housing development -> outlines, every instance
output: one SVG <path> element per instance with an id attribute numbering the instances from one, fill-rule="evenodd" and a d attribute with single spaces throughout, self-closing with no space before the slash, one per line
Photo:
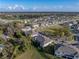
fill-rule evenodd
<path id="1" fill-rule="evenodd" d="M 25 13 L 11 12 L 13 13 L 9 12 L 4 12 L 0 13 L 0 59 L 79 59 L 79 13 L 73 12 L 44 12 L 46 13 L 42 12 L 31 12 Z"/>

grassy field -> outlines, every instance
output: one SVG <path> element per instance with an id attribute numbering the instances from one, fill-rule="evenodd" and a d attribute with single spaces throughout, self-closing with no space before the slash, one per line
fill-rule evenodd
<path id="1" fill-rule="evenodd" d="M 20 55 L 16 58 L 14 59 L 45 59 L 45 58 L 41 56 L 39 52 L 34 48 L 27 50 L 26 52 Z"/>

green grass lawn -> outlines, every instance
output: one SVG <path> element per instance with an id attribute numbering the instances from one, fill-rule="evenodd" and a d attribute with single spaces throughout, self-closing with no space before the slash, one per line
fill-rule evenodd
<path id="1" fill-rule="evenodd" d="M 34 48 L 32 46 L 32 49 L 26 50 L 27 51 L 15 58 L 16 59 L 45 59 L 45 58 L 41 56 L 39 52 Z"/>

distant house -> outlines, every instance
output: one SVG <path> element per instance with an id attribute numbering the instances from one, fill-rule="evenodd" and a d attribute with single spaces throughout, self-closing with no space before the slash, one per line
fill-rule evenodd
<path id="1" fill-rule="evenodd" d="M 48 37 L 46 37 L 46 36 L 39 33 L 36 33 L 32 35 L 32 40 L 38 42 L 40 45 L 40 47 L 45 47 L 52 43 L 54 41 L 52 40 Z"/>
<path id="2" fill-rule="evenodd" d="M 79 42 L 75 42 L 77 43 L 73 43 L 72 45 L 79 49 Z M 73 59 L 79 59 L 79 53 L 78 53 L 76 54 L 75 54 Z"/>
<path id="3" fill-rule="evenodd" d="M 70 26 L 70 28 L 72 32 L 73 33 L 78 34 L 79 32 L 79 25 L 77 24 L 72 24 L 74 25 Z"/>
<path id="4" fill-rule="evenodd" d="M 39 24 L 33 24 L 33 28 L 35 29 L 39 28 Z"/>
<path id="5" fill-rule="evenodd" d="M 55 55 L 61 57 L 63 57 L 67 59 L 72 59 L 77 52 L 75 50 L 68 46 L 63 46 L 65 45 L 61 46 L 55 51 Z"/>
<path id="6" fill-rule="evenodd" d="M 30 36 L 33 37 L 41 35 L 37 32 L 33 31 L 32 35 Z"/>
<path id="7" fill-rule="evenodd" d="M 14 34 L 14 28 L 12 27 L 6 27 L 8 28 L 4 30 L 8 33 L 6 34 Z"/>
<path id="8" fill-rule="evenodd" d="M 21 29 L 24 33 L 26 36 L 30 34 L 32 32 L 32 28 L 30 26 L 26 26 L 26 27 Z"/>
<path id="9" fill-rule="evenodd" d="M 77 24 L 77 21 L 74 21 L 73 24 Z"/>
<path id="10" fill-rule="evenodd" d="M 75 34 L 74 36 L 74 40 L 77 41 L 79 41 L 79 34 Z"/>
<path id="11" fill-rule="evenodd" d="M 24 20 L 25 25 L 27 22 L 27 20 Z"/>
<path id="12" fill-rule="evenodd" d="M 72 59 L 79 59 L 79 54 L 77 54 L 73 56 L 75 57 Z"/>
<path id="13" fill-rule="evenodd" d="M 72 26 L 74 25 L 71 23 L 69 23 L 70 28 Z"/>
<path id="14" fill-rule="evenodd" d="M 1 37 L 2 37 L 2 40 L 3 38 L 6 42 L 10 37 L 7 35 L 3 34 Z"/>
<path id="15" fill-rule="evenodd" d="M 75 42 L 71 45 L 74 46 L 79 49 L 79 42 Z"/>

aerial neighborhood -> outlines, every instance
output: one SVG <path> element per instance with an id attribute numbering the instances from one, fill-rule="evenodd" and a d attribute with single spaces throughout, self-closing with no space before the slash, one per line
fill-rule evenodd
<path id="1" fill-rule="evenodd" d="M 18 16 L 17 20 L 16 17 L 16 13 L 14 14 L 9 14 L 1 13 L 0 16 L 0 58 L 3 59 L 16 59 L 20 57 L 23 58 L 20 55 L 26 52 L 26 54 L 29 54 L 29 56 L 32 56 L 27 58 L 29 59 L 34 55 L 33 59 L 37 59 L 37 58 L 41 59 L 45 58 L 46 59 L 45 57 L 40 54 L 46 55 L 45 56 L 49 59 L 58 59 L 56 58 L 63 59 L 79 59 L 79 16 L 78 14 L 74 14 L 72 15 L 67 13 L 66 15 L 65 13 L 59 14 L 50 14 L 39 16 L 41 15 L 35 16 L 37 15 L 32 15 L 28 16 L 28 14 L 21 15 L 17 14 Z M 38 55 L 38 57 L 35 56 Z M 40 55 L 41 57 L 41 58 L 39 57 Z M 18 55 L 19 57 L 17 57 Z M 27 16 L 29 17 L 26 17 Z"/>

